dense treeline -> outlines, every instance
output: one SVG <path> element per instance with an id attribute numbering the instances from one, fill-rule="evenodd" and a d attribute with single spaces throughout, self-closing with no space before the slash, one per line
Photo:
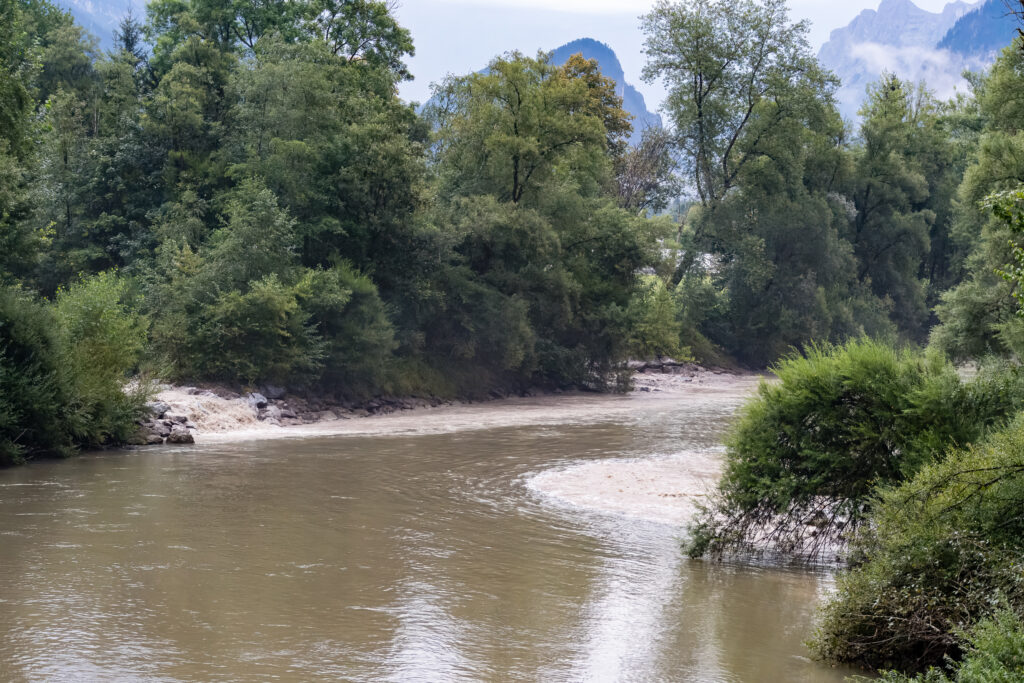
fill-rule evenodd
<path id="1" fill-rule="evenodd" d="M 976 201 L 991 188 L 984 175 L 1010 129 L 999 94 L 1014 88 L 1012 63 L 974 81 L 977 96 L 942 104 L 920 87 L 886 75 L 870 92 L 857 133 L 836 112 L 834 76 L 822 70 L 809 50 L 806 24 L 790 22 L 782 0 L 660 2 L 645 18 L 649 78 L 667 82 L 670 129 L 646 131 L 635 149 L 627 143 L 632 123 L 597 64 L 576 56 L 563 65 L 513 52 L 495 59 L 483 73 L 445 79 L 422 112 L 396 96 L 414 43 L 383 2 L 314 0 L 245 6 L 214 0 L 153 0 L 143 21 L 125 16 L 110 53 L 46 0 L 0 0 L 3 75 L 0 90 L 0 278 L 17 300 L 52 309 L 57 293 L 102 275 L 145 329 L 142 348 L 120 359 L 121 372 L 175 380 L 281 384 L 354 398 L 385 393 L 477 393 L 535 385 L 620 387 L 629 356 L 669 354 L 762 367 L 796 347 L 865 336 L 924 342 L 941 298 L 939 339 L 968 350 L 1010 344 L 1011 333 L 975 324 L 997 289 L 985 283 L 1000 250 L 994 236 L 988 262 L 976 254 L 985 222 Z M 31 449 L 49 447 L 25 442 L 16 419 L 6 437 Z"/>
<path id="2" fill-rule="evenodd" d="M 126 16 L 109 54 L 47 0 L 1 0 L 3 80 L 0 84 L 0 277 L 13 304 L 48 315 L 63 288 L 85 287 L 98 274 L 144 327 L 144 345 L 119 358 L 119 382 L 138 371 L 165 379 L 283 384 L 356 398 L 383 393 L 477 393 L 536 385 L 612 386 L 625 359 L 634 353 L 681 353 L 674 312 L 642 272 L 659 264 L 671 221 L 647 217 L 665 204 L 673 178 L 664 138 L 652 133 L 642 152 L 628 148 L 629 117 L 596 63 L 576 57 L 561 66 L 515 53 L 494 60 L 487 74 L 448 80 L 424 116 L 396 96 L 413 42 L 382 2 L 283 2 L 248 8 L 221 2 L 152 2 L 144 24 Z M 18 452 L 55 451 L 28 412 L 5 414 L 4 436 Z M 14 378 L 21 372 L 14 342 L 29 334 L 14 314 L 4 320 L 2 352 Z M 64 411 L 66 399 L 54 394 L 47 408 Z M 35 355 L 47 356 L 49 343 L 40 337 Z M 620 194 L 617 173 L 634 184 Z"/>

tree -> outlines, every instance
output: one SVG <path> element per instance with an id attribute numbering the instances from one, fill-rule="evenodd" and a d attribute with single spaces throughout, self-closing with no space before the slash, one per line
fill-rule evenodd
<path id="1" fill-rule="evenodd" d="M 596 63 L 572 59 L 562 67 L 552 66 L 543 52 L 535 59 L 514 52 L 491 62 L 486 72 L 446 80 L 436 92 L 437 104 L 428 112 L 438 126 L 436 156 L 444 159 L 443 191 L 450 195 L 494 194 L 502 200 L 518 204 L 550 183 L 556 166 L 576 156 L 592 155 L 588 163 L 577 165 L 577 182 L 601 182 L 599 177 L 584 178 L 584 174 L 602 173 L 601 164 L 607 146 L 628 129 L 627 115 L 621 108 L 621 98 L 615 96 L 611 82 L 598 76 Z"/>
<path id="2" fill-rule="evenodd" d="M 931 344 L 958 358 L 975 358 L 988 353 L 1012 353 L 1024 348 L 1024 323 L 1016 317 L 1012 286 L 996 273 L 1012 261 L 1011 233 L 1005 223 L 997 219 L 985 205 L 984 199 L 992 194 L 1016 190 L 1024 181 L 1024 113 L 1017 96 L 1024 84 L 1024 39 L 1018 38 L 998 59 L 987 76 L 976 85 L 979 112 L 985 124 L 980 134 L 975 153 L 957 193 L 957 203 L 951 233 L 953 239 L 969 252 L 966 262 L 966 274 L 962 281 L 942 295 L 940 304 L 935 309 L 940 323 L 931 332 Z"/>
<path id="3" fill-rule="evenodd" d="M 858 261 L 858 278 L 868 283 L 878 297 L 891 299 L 893 303 L 892 317 L 899 329 L 913 339 L 922 339 L 928 315 L 926 305 L 926 286 L 921 277 L 929 250 L 929 235 L 938 215 L 929 203 L 931 189 L 924 165 L 921 158 L 931 150 L 921 149 L 930 143 L 941 145 L 941 140 L 927 139 L 928 132 L 936 129 L 936 106 L 928 93 L 920 89 L 915 95 L 909 85 L 892 75 L 887 75 L 870 91 L 868 101 L 861 111 L 863 146 L 857 152 L 853 198 L 857 213 L 854 221 L 852 240 Z"/>
<path id="4" fill-rule="evenodd" d="M 397 3 L 393 0 L 386 2 L 370 0 L 313 0 L 308 6 L 305 27 L 310 34 L 324 43 L 333 55 L 341 57 L 350 62 L 364 61 L 372 66 L 387 69 L 399 80 L 408 80 L 412 78 L 403 62 L 404 57 L 414 55 L 414 49 L 410 33 L 398 24 L 393 15 Z"/>
<path id="5" fill-rule="evenodd" d="M 647 63 L 642 74 L 648 82 L 662 77 L 670 92 L 666 106 L 676 130 L 676 141 L 684 156 L 683 161 L 702 204 L 713 208 L 735 185 L 743 168 L 761 154 L 760 139 L 777 122 L 804 104 L 809 83 L 817 93 L 830 83 L 813 58 L 807 38 L 807 22 L 789 23 L 785 0 L 727 2 L 723 0 L 688 0 L 684 2 L 659 1 L 651 12 L 643 17 Z M 757 117 L 758 106 L 770 101 L 777 105 L 771 117 Z"/>
<path id="6" fill-rule="evenodd" d="M 682 185 L 675 173 L 677 163 L 673 156 L 672 137 L 670 132 L 660 127 L 643 130 L 640 145 L 626 150 L 616 159 L 615 170 L 619 205 L 625 209 L 642 213 L 663 211 L 669 202 L 682 192 Z"/>

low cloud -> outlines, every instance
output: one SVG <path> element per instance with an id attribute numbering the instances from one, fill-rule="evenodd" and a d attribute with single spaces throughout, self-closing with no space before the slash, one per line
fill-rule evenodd
<path id="1" fill-rule="evenodd" d="M 851 56 L 862 63 L 864 73 L 873 74 L 875 79 L 884 72 L 891 72 L 903 79 L 917 82 L 923 80 L 938 98 L 950 98 L 958 92 L 967 92 L 969 87 L 961 74 L 968 69 L 976 69 L 983 66 L 981 60 L 968 59 L 961 55 L 947 50 L 932 49 L 917 47 L 897 47 L 872 43 L 861 43 L 851 46 Z"/>
<path id="2" fill-rule="evenodd" d="M 923 81 L 928 89 L 939 99 L 949 99 L 960 93 L 970 93 L 970 86 L 962 75 L 965 70 L 983 70 L 988 68 L 991 60 L 980 57 L 967 57 L 951 51 L 918 47 L 899 47 L 869 42 L 853 44 L 848 51 L 849 59 L 838 70 L 843 82 L 838 95 L 840 108 L 846 118 L 856 118 L 858 110 L 865 100 L 867 87 L 878 80 L 884 72 L 892 73 L 903 79 L 916 83 Z"/>

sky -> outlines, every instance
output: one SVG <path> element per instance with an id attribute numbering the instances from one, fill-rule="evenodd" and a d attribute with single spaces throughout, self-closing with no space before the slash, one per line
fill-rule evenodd
<path id="1" fill-rule="evenodd" d="M 533 55 L 538 49 L 551 50 L 578 38 L 594 38 L 611 46 L 621 61 L 628 81 L 644 94 L 649 110 L 654 111 L 664 97 L 664 89 L 658 84 L 646 84 L 641 81 L 643 36 L 639 28 L 639 17 L 654 4 L 654 0 L 399 0 L 397 14 L 401 23 L 412 32 L 417 54 L 408 61 L 415 80 L 402 86 L 401 94 L 406 100 L 422 102 L 429 98 L 431 83 L 441 81 L 449 72 L 463 74 L 483 68 L 494 56 L 514 49 Z M 881 0 L 790 0 L 791 19 L 808 19 L 811 24 L 810 40 L 815 50 L 826 41 L 831 30 L 845 26 L 862 10 L 876 8 Z M 949 0 L 913 0 L 920 8 L 939 12 Z"/>

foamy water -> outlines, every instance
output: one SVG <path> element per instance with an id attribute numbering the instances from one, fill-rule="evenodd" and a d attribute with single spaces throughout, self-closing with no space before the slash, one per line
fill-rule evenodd
<path id="1" fill-rule="evenodd" d="M 258 433 L 267 433 L 279 428 L 259 421 L 256 409 L 244 399 L 225 399 L 208 392 L 193 394 L 184 388 L 172 387 L 161 390 L 153 398 L 170 406 L 169 415 L 183 415 L 196 425 L 200 435 L 219 433 L 244 431 Z"/>
<path id="2" fill-rule="evenodd" d="M 714 487 L 721 473 L 721 453 L 716 451 L 682 453 L 662 458 L 594 461 L 539 473 L 528 480 L 527 485 L 534 491 L 568 505 L 599 512 L 618 514 L 671 525 L 684 526 L 695 514 L 698 505 Z"/>

